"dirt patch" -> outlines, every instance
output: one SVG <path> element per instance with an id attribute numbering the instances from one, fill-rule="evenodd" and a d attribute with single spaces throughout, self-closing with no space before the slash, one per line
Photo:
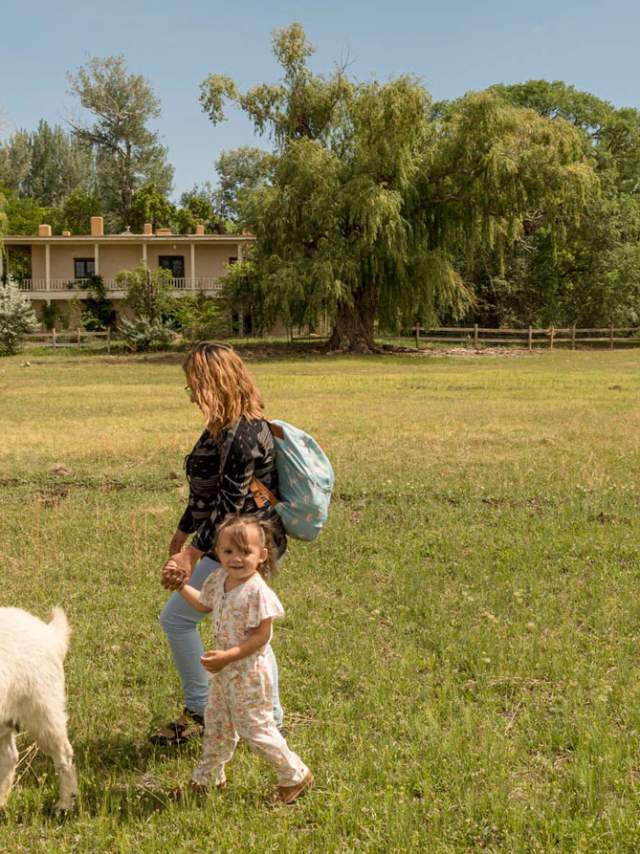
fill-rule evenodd
<path id="1" fill-rule="evenodd" d="M 383 344 L 370 354 L 353 353 L 343 350 L 328 351 L 324 343 L 315 342 L 305 343 L 234 344 L 232 348 L 248 361 L 275 358 L 293 358 L 345 356 L 360 356 L 364 355 L 381 356 L 405 355 L 417 358 L 484 357 L 509 357 L 539 355 L 544 351 L 517 347 L 483 347 L 477 348 L 462 346 L 443 348 L 420 348 Z M 76 360 L 85 361 L 90 360 L 96 363 L 111 366 L 136 363 L 181 365 L 188 350 L 152 353 L 130 353 L 114 355 L 94 355 L 82 353 L 66 358 L 48 357 L 32 359 L 31 364 L 35 366 L 58 364 L 67 364 Z"/>

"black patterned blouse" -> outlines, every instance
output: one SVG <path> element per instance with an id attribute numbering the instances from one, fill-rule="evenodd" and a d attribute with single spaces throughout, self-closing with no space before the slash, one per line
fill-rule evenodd
<path id="1" fill-rule="evenodd" d="M 228 513 L 256 514 L 268 518 L 272 523 L 276 555 L 281 556 L 286 549 L 286 536 L 279 516 L 273 508 L 258 509 L 248 486 L 255 476 L 274 494 L 278 494 L 278 478 L 275 463 L 275 450 L 273 436 L 266 421 L 262 419 L 249 421 L 243 417 L 233 426 L 224 430 L 216 439 L 205 429 L 191 452 L 184 461 L 189 487 L 189 497 L 187 507 L 178 525 L 179 529 L 185 533 L 194 533 L 191 544 L 205 553 L 211 551 L 217 527 Z"/>

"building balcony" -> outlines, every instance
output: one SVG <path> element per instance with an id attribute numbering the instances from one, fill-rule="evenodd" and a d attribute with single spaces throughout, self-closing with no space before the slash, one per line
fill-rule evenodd
<path id="1" fill-rule="evenodd" d="M 32 298 L 38 299 L 43 298 L 72 299 L 76 297 L 84 298 L 88 296 L 88 292 L 85 280 L 81 279 L 55 278 L 24 278 L 18 284 L 19 289 Z M 219 296 L 222 286 L 217 277 L 188 277 L 173 279 L 171 285 L 176 294 L 200 293 L 213 297 Z M 113 278 L 104 278 L 103 282 L 109 296 L 113 298 L 124 298 L 127 290 Z"/>

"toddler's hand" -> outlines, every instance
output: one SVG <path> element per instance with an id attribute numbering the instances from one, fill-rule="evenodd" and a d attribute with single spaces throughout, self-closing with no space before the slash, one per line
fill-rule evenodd
<path id="1" fill-rule="evenodd" d="M 228 661 L 226 652 L 222 650 L 211 650 L 204 653 L 200 660 L 204 669 L 211 673 L 216 673 L 222 670 L 227 665 Z"/>

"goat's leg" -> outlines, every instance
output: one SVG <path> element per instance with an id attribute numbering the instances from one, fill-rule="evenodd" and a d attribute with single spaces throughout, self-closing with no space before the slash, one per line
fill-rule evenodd
<path id="1" fill-rule="evenodd" d="M 15 770 L 19 756 L 16 744 L 15 735 L 14 731 L 0 728 L 0 810 L 6 805 L 8 797 L 14 781 Z"/>
<path id="2" fill-rule="evenodd" d="M 33 733 L 40 749 L 53 759 L 59 783 L 59 795 L 56 809 L 60 811 L 69 811 L 73 806 L 73 800 L 77 793 L 77 782 L 73 759 L 73 751 L 68 739 L 65 716 L 61 716 L 56 720 L 48 720 L 41 732 Z"/>

